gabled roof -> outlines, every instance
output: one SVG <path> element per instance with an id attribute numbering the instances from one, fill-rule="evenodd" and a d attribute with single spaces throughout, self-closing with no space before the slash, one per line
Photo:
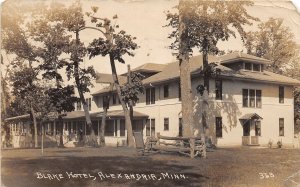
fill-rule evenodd
<path id="1" fill-rule="evenodd" d="M 152 72 L 150 73 L 155 72 L 153 73 L 157 72 L 160 72 L 165 68 L 166 64 L 159 64 L 151 63 L 147 63 L 145 64 L 144 64 L 133 69 L 132 71 L 137 72 Z"/>
<path id="2" fill-rule="evenodd" d="M 262 117 L 255 113 L 248 113 L 246 114 L 241 117 L 240 116 L 240 120 L 244 120 L 255 119 L 264 119 Z"/>
<path id="3" fill-rule="evenodd" d="M 180 74 L 179 67 L 179 62 L 177 61 L 175 62 L 174 62 L 167 64 L 163 71 L 152 76 L 144 80 L 143 81 L 144 84 L 148 84 L 152 83 L 153 84 L 155 83 L 168 81 L 179 78 Z M 197 72 L 201 69 L 203 62 L 202 55 L 198 55 L 200 56 L 195 56 L 190 58 L 189 60 L 190 66 L 190 70 L 192 74 L 198 73 Z M 219 58 L 215 56 L 209 56 L 208 59 L 209 63 L 216 62 L 216 64 L 219 60 Z M 231 69 L 221 65 L 218 65 L 218 69 L 219 68 L 222 70 L 230 71 Z"/>
<path id="4" fill-rule="evenodd" d="M 261 72 L 243 71 L 245 70 L 236 71 L 221 64 L 236 62 L 242 60 L 250 62 L 258 62 L 264 64 L 269 64 L 271 61 L 264 59 L 251 55 L 238 52 L 233 52 L 235 53 L 226 54 L 222 56 L 215 56 L 209 55 L 208 58 L 209 63 L 216 62 L 217 66 L 221 71 L 221 76 L 225 78 L 232 78 L 253 81 L 273 83 L 277 83 L 287 85 L 300 85 L 300 81 L 289 77 L 267 71 Z M 143 80 L 143 85 L 156 84 L 161 84 L 161 83 L 177 79 L 179 79 L 180 74 L 179 67 L 179 63 L 180 62 L 176 61 L 171 63 L 165 64 L 163 70 Z M 190 61 L 190 68 L 191 74 L 196 76 L 200 73 L 203 63 L 202 55 L 198 55 L 190 58 L 189 63 Z M 109 91 L 109 88 L 104 88 L 91 95 L 95 95 L 105 93 Z"/>
<path id="5" fill-rule="evenodd" d="M 96 83 L 105 83 L 109 84 L 114 82 L 112 78 L 112 75 L 111 74 L 101 73 L 97 73 L 97 76 Z M 126 76 L 118 75 L 118 79 L 120 83 L 123 83 L 127 81 L 127 77 Z"/>
<path id="6" fill-rule="evenodd" d="M 300 85 L 300 81 L 289 77 L 278 74 L 273 73 L 268 71 L 261 72 L 243 71 L 245 70 L 236 71 L 222 65 L 223 59 L 228 61 L 229 57 L 233 58 L 239 58 L 235 52 L 235 54 L 231 53 L 232 54 L 224 55 L 219 57 L 215 56 L 209 56 L 208 61 L 210 62 L 208 63 L 217 62 L 217 68 L 221 69 L 221 76 L 231 78 L 263 82 L 276 83 L 290 85 Z M 176 79 L 178 79 L 180 75 L 179 68 L 179 62 L 173 62 L 168 64 L 163 71 L 152 76 L 142 81 L 145 84 L 152 84 L 159 83 Z M 195 56 L 190 58 L 190 70 L 192 75 L 196 75 L 200 73 L 203 63 L 202 59 L 202 55 L 198 55 L 200 56 Z M 262 59 L 251 55 L 241 53 L 242 58 L 246 57 L 254 61 L 256 59 Z"/>
<path id="7" fill-rule="evenodd" d="M 219 57 L 219 60 L 221 64 L 233 63 L 234 62 L 241 61 L 245 61 L 257 63 L 264 64 L 270 64 L 271 62 L 271 61 L 266 59 L 255 56 L 249 54 L 238 52 L 232 52 L 234 53 L 229 53 Z"/>

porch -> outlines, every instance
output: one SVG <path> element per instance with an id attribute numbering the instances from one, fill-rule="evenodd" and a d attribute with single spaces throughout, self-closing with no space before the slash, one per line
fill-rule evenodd
<path id="1" fill-rule="evenodd" d="M 242 145 L 247 146 L 260 146 L 259 141 L 261 134 L 261 120 L 264 119 L 257 114 L 255 113 L 249 113 L 244 115 L 240 118 L 241 123 L 243 127 Z"/>
<path id="2" fill-rule="evenodd" d="M 42 124 L 39 120 L 37 126 L 38 142 L 38 146 L 41 146 L 42 133 L 44 136 L 44 147 L 55 147 L 59 145 L 61 133 L 62 131 L 63 142 L 66 147 L 75 147 L 80 142 L 84 142 L 90 138 L 91 131 L 86 125 L 84 111 L 74 111 L 72 112 L 68 112 L 63 118 L 63 122 L 59 124 L 57 118 Z M 34 143 L 34 136 L 33 138 L 34 131 L 33 124 L 29 115 L 22 115 L 24 116 L 15 117 L 6 119 L 6 123 L 10 123 L 10 144 L 15 148 L 26 148 L 33 147 Z M 125 127 L 125 123 L 123 111 L 109 111 L 106 116 L 105 139 L 106 144 L 110 146 L 127 146 L 127 131 Z M 100 132 L 103 114 L 100 112 L 90 114 L 92 123 L 92 127 L 97 137 L 98 144 L 100 141 Z M 143 131 L 144 127 L 144 121 L 148 116 L 134 111 L 133 118 L 133 123 L 132 125 L 133 131 Z"/>

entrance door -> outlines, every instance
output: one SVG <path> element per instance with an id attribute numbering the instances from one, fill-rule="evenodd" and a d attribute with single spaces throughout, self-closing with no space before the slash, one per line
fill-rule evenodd
<path id="1" fill-rule="evenodd" d="M 251 119 L 251 120 L 246 121 L 243 125 L 243 132 L 242 145 L 258 145 L 259 143 L 259 137 L 261 134 L 261 128 L 260 121 Z"/>
<path id="2" fill-rule="evenodd" d="M 250 120 L 248 120 L 248 121 L 244 123 L 243 128 L 243 136 L 250 136 Z"/>

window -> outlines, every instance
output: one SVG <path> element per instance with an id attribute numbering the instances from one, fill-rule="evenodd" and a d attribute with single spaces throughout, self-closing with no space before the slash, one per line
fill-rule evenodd
<path id="1" fill-rule="evenodd" d="M 279 118 L 279 136 L 284 136 L 284 118 Z"/>
<path id="2" fill-rule="evenodd" d="M 182 137 L 183 133 L 182 120 L 182 118 L 179 118 L 179 137 Z"/>
<path id="3" fill-rule="evenodd" d="M 216 137 L 220 138 L 221 136 L 222 138 L 222 117 L 216 117 Z"/>
<path id="4" fill-rule="evenodd" d="M 113 105 L 115 105 L 117 100 L 117 96 L 114 92 L 114 94 L 112 94 L 112 101 Z"/>
<path id="5" fill-rule="evenodd" d="M 91 111 L 91 98 L 87 98 L 86 101 L 87 106 L 89 111 Z"/>
<path id="6" fill-rule="evenodd" d="M 169 85 L 164 85 L 164 98 L 168 98 L 169 96 Z"/>
<path id="7" fill-rule="evenodd" d="M 155 88 L 147 88 L 146 91 L 146 105 L 153 104 L 155 104 Z"/>
<path id="8" fill-rule="evenodd" d="M 103 96 L 103 108 L 105 108 L 109 109 L 109 101 L 108 96 Z"/>
<path id="9" fill-rule="evenodd" d="M 81 102 L 79 100 L 77 103 L 77 110 L 81 110 Z"/>
<path id="10" fill-rule="evenodd" d="M 164 118 L 164 131 L 168 131 L 169 129 L 169 118 Z"/>
<path id="11" fill-rule="evenodd" d="M 151 119 L 151 136 L 154 137 L 155 137 L 155 119 Z"/>
<path id="12" fill-rule="evenodd" d="M 108 120 L 106 121 L 105 132 L 105 136 L 114 136 L 114 130 L 115 132 L 114 127 L 115 127 L 114 124 L 114 120 Z"/>
<path id="13" fill-rule="evenodd" d="M 250 100 L 248 101 L 250 101 L 249 105 L 251 106 L 249 107 L 255 107 L 255 90 L 251 89 L 249 91 Z"/>
<path id="14" fill-rule="evenodd" d="M 252 64 L 250 63 L 245 63 L 245 70 L 252 70 Z"/>
<path id="15" fill-rule="evenodd" d="M 248 89 L 243 89 L 243 107 L 248 107 Z"/>
<path id="16" fill-rule="evenodd" d="M 255 136 L 261 136 L 261 121 L 255 121 Z"/>
<path id="17" fill-rule="evenodd" d="M 146 136 L 150 136 L 150 121 L 148 118 L 146 121 Z"/>
<path id="18" fill-rule="evenodd" d="M 262 91 L 260 90 L 248 89 L 244 89 L 242 90 L 243 98 L 243 107 L 250 107 L 255 108 L 253 107 L 260 108 L 262 107 L 261 96 L 262 98 Z"/>
<path id="19" fill-rule="evenodd" d="M 146 136 L 151 136 L 155 137 L 155 119 L 147 119 L 146 122 Z"/>
<path id="20" fill-rule="evenodd" d="M 279 86 L 279 103 L 284 103 L 284 87 L 283 86 Z"/>
<path id="21" fill-rule="evenodd" d="M 216 100 L 222 100 L 222 81 L 220 80 L 216 80 L 215 83 L 215 88 Z"/>
<path id="22" fill-rule="evenodd" d="M 125 120 L 121 119 L 120 122 L 120 136 L 125 136 Z"/>
<path id="23" fill-rule="evenodd" d="M 259 73 L 260 69 L 260 64 L 253 64 L 253 71 L 258 71 Z"/>
<path id="24" fill-rule="evenodd" d="M 261 108 L 262 106 L 261 98 L 262 94 L 262 91 L 260 90 L 256 90 L 256 106 L 257 108 Z"/>

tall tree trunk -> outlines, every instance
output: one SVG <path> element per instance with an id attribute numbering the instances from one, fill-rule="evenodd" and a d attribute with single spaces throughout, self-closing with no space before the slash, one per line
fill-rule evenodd
<path id="1" fill-rule="evenodd" d="M 80 100 L 83 106 L 84 114 L 85 112 L 86 123 L 91 133 L 90 135 L 90 139 L 85 143 L 88 145 L 96 147 L 98 145 L 94 130 L 92 126 L 92 124 L 90 116 L 88 107 L 83 93 L 81 87 L 80 79 L 79 74 L 79 63 L 78 54 L 76 54 L 76 59 L 74 62 L 74 75 L 77 88 L 79 95 Z M 79 31 L 76 31 L 76 45 L 79 46 Z"/>
<path id="2" fill-rule="evenodd" d="M 209 80 L 210 76 L 208 72 L 207 71 L 209 65 L 208 58 L 208 48 L 207 41 L 208 40 L 204 39 L 203 46 L 204 46 L 203 55 L 203 60 L 204 78 L 203 76 L 204 82 L 204 88 L 205 88 L 204 92 L 208 92 L 207 93 L 207 98 L 205 96 L 205 101 L 203 101 L 204 106 L 202 107 L 204 108 L 202 116 L 202 122 L 200 125 L 200 134 L 201 138 L 204 142 L 204 148 L 202 154 L 203 157 L 206 158 L 206 152 L 205 135 L 205 127 L 207 126 L 206 121 L 207 123 L 207 117 L 208 111 L 207 111 L 209 107 L 208 106 L 208 99 L 207 101 L 209 94 Z"/>
<path id="3" fill-rule="evenodd" d="M 104 107 L 102 119 L 101 123 L 100 134 L 100 146 L 105 146 L 105 133 L 106 121 L 107 111 L 107 107 Z"/>
<path id="4" fill-rule="evenodd" d="M 34 147 L 37 148 L 38 146 L 38 141 L 37 126 L 37 121 L 35 112 L 32 106 L 32 105 L 30 106 L 31 114 L 33 119 L 34 129 Z"/>
<path id="5" fill-rule="evenodd" d="M 193 117 L 193 107 L 192 98 L 191 79 L 190 70 L 189 57 L 188 40 L 189 40 L 188 36 L 188 32 L 185 25 L 184 20 L 184 11 L 182 6 L 183 6 L 184 1 L 180 0 L 179 5 L 179 59 L 180 77 L 180 81 L 182 104 L 182 112 L 183 132 L 183 136 L 187 137 L 191 137 L 194 130 Z"/>
<path id="6" fill-rule="evenodd" d="M 128 146 L 130 147 L 134 147 L 134 142 L 132 130 L 132 123 L 130 117 L 130 113 L 124 101 L 124 100 L 121 99 L 121 88 L 118 79 L 115 64 L 113 54 L 109 54 L 111 67 L 112 73 L 112 79 L 113 77 L 114 84 L 116 88 L 118 96 L 120 99 L 121 105 L 123 109 L 125 118 L 125 125 L 127 130 Z"/>

